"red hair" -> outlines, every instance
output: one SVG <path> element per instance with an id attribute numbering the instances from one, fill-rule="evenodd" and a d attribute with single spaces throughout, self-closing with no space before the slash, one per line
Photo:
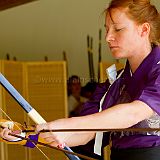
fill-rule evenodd
<path id="1" fill-rule="evenodd" d="M 160 15 L 157 10 L 155 6 L 150 3 L 150 0 L 112 0 L 109 5 L 109 7 L 104 11 L 107 13 L 111 11 L 112 9 L 119 8 L 125 9 L 127 15 L 130 19 L 134 21 L 138 24 L 142 24 L 146 22 L 150 24 L 151 31 L 150 32 L 149 39 L 150 37 L 150 42 L 153 44 L 159 45 L 160 43 Z"/>

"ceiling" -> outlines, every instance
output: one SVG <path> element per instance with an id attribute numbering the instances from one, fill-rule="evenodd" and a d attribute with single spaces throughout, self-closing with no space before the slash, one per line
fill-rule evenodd
<path id="1" fill-rule="evenodd" d="M 0 11 L 11 8 L 12 7 L 19 6 L 20 5 L 34 1 L 37 1 L 35 0 L 0 0 Z"/>

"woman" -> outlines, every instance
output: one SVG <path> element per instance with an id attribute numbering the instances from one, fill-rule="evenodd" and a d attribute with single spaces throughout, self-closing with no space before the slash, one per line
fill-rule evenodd
<path id="1" fill-rule="evenodd" d="M 112 0 L 109 6 L 105 11 L 106 15 L 106 40 L 111 50 L 113 57 L 118 59 L 123 58 L 127 59 L 126 67 L 120 78 L 113 83 L 108 92 L 102 105 L 103 111 L 101 112 L 81 117 L 76 117 L 68 119 L 62 119 L 37 126 L 37 132 L 43 129 L 72 128 L 82 128 L 86 129 L 91 128 L 128 128 L 130 127 L 141 128 L 145 127 L 152 128 L 156 126 L 159 128 L 160 124 L 160 67 L 159 63 L 160 59 L 160 49 L 157 45 L 160 38 L 160 34 L 159 30 L 160 26 L 160 17 L 155 7 L 150 4 L 150 1 L 146 0 Z M 143 133 L 140 132 L 136 133 L 124 132 L 120 134 L 118 133 L 112 133 L 112 149 L 111 160 L 135 160 L 139 159 L 158 160 L 160 156 L 160 134 L 159 132 Z M 95 137 L 95 133 L 89 133 L 74 132 L 70 133 L 44 133 L 39 136 L 46 139 L 51 145 L 56 146 L 60 143 L 65 143 L 69 146 L 73 146 L 85 144 Z M 117 92 L 112 92 L 117 88 Z"/>
<path id="2" fill-rule="evenodd" d="M 106 15 L 105 23 L 106 31 L 106 40 L 111 50 L 113 57 L 118 59 L 123 58 L 127 59 L 126 67 L 121 75 L 110 87 L 107 93 L 103 97 L 99 105 L 101 112 L 89 115 L 64 119 L 61 119 L 37 126 L 37 132 L 43 129 L 82 129 L 121 128 L 154 128 L 155 126 L 159 128 L 160 124 L 160 48 L 157 46 L 160 38 L 160 34 L 159 30 L 160 26 L 160 16 L 155 7 L 151 5 L 149 0 L 112 0 L 109 6 L 105 11 Z M 135 160 L 139 159 L 158 160 L 160 156 L 160 132 L 124 132 L 111 134 L 112 141 L 111 160 Z M 64 143 L 70 147 L 85 144 L 97 136 L 95 132 L 65 132 L 63 133 L 41 133 L 40 137 L 45 139 L 49 143 L 54 146 Z"/>

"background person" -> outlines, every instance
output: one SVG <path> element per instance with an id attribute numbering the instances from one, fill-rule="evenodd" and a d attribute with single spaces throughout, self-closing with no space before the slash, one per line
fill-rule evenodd
<path id="1" fill-rule="evenodd" d="M 69 117 L 78 116 L 79 116 L 82 109 L 83 105 L 88 99 L 82 96 L 81 95 L 81 87 L 82 89 L 80 79 L 77 75 L 71 75 L 73 76 L 69 77 L 68 84 L 68 103 Z"/>

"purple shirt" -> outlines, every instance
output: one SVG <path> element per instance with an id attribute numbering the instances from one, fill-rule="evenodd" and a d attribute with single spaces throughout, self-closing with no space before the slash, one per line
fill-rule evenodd
<path id="1" fill-rule="evenodd" d="M 152 50 L 152 51 L 143 61 L 136 71 L 131 75 L 129 63 L 127 62 L 125 67 L 124 72 L 121 77 L 114 82 L 110 88 L 106 96 L 102 106 L 103 110 L 113 106 L 119 103 L 124 103 L 131 102 L 135 100 L 139 100 L 145 103 L 155 111 L 155 113 L 152 117 L 137 124 L 132 127 L 141 128 L 145 128 L 150 127 L 154 128 L 156 126 L 158 129 L 160 126 L 160 64 L 158 63 L 160 60 L 160 48 L 156 46 Z M 147 133 L 147 132 L 143 133 L 137 132 L 125 132 L 121 133 L 112 133 L 112 146 L 115 148 L 138 148 L 147 147 L 160 146 L 160 133 L 158 132 Z M 98 112 L 99 102 L 102 97 L 107 90 L 108 87 L 107 82 L 105 84 L 97 88 L 96 93 L 94 98 L 96 98 L 94 101 L 86 103 L 82 112 L 82 115 L 92 114 Z"/>
<path id="2" fill-rule="evenodd" d="M 144 102 L 145 103 L 154 110 L 154 115 L 151 117 L 145 120 L 140 122 L 131 128 L 159 128 L 160 126 L 160 63 L 159 65 L 160 59 L 160 49 L 159 47 L 155 47 L 150 54 L 146 57 L 138 68 L 133 74 L 131 77 L 131 74 L 129 64 L 127 63 L 123 76 L 124 83 L 123 85 L 124 89 L 122 97 L 124 97 L 118 99 L 118 101 L 123 103 L 126 102 L 131 102 L 135 100 L 139 100 Z M 136 148 L 149 147 L 160 146 L 160 132 L 146 132 L 145 133 L 139 132 L 124 132 L 120 134 L 113 134 L 112 138 L 114 148 Z M 119 99 L 122 99 L 122 102 L 121 100 L 119 101 Z"/>

